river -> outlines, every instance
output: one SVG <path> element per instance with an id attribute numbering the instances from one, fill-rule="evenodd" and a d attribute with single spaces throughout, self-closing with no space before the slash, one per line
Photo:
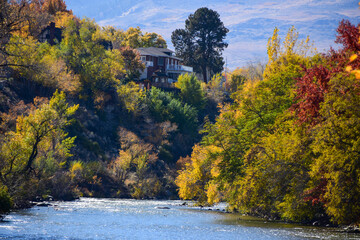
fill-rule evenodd
<path id="1" fill-rule="evenodd" d="M 286 239 L 360 239 L 360 234 L 344 233 L 332 228 L 309 227 L 291 224 L 266 222 L 262 219 L 241 216 L 216 210 L 225 206 L 217 206 L 211 210 L 186 206 L 182 206 L 183 201 L 128 200 L 120 199 L 105 199 L 81 198 L 80 200 L 69 202 L 52 202 L 53 206 L 45 207 L 38 207 L 12 212 L 0 224 L 0 239 L 32 239 L 36 240 L 61 239 L 191 239 L 253 239 L 257 240 Z"/>

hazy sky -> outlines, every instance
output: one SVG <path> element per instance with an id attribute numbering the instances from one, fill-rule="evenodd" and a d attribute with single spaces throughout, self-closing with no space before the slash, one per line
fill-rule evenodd
<path id="1" fill-rule="evenodd" d="M 65 0 L 68 7 L 79 17 L 87 17 L 93 19 L 102 26 L 111 25 L 125 30 L 129 27 L 140 26 L 142 30 L 149 32 L 155 32 L 162 35 L 167 42 L 169 48 L 173 49 L 171 42 L 171 34 L 176 28 L 184 28 L 186 18 L 200 7 L 208 7 L 218 12 L 226 27 L 230 30 L 226 39 L 229 44 L 223 55 L 227 60 L 228 67 L 232 69 L 243 66 L 252 61 L 266 61 L 266 48 L 267 40 L 272 34 L 275 27 L 279 28 L 282 39 L 289 28 L 294 25 L 302 37 L 310 36 L 319 51 L 326 51 L 330 46 L 337 47 L 334 43 L 337 26 L 342 19 L 349 19 L 354 25 L 360 23 L 360 13 L 358 0 L 286 0 L 278 1 L 254 0 L 250 1 L 228 0 L 219 1 L 213 0 L 184 0 L 180 1 L 168 0 Z"/>

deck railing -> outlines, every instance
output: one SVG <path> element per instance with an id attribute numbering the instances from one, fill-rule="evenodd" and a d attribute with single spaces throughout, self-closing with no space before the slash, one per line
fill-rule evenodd
<path id="1" fill-rule="evenodd" d="M 146 67 L 153 67 L 154 65 L 152 61 L 146 61 L 145 64 Z"/>
<path id="2" fill-rule="evenodd" d="M 167 65 L 166 68 L 166 70 L 171 71 L 180 71 L 193 72 L 193 68 L 188 66 L 180 65 Z"/>

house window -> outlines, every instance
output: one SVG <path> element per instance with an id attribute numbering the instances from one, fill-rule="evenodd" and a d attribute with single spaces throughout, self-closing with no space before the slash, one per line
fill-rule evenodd
<path id="1" fill-rule="evenodd" d="M 141 61 L 145 62 L 146 60 L 146 56 L 142 56 L 141 59 Z"/>
<path id="2" fill-rule="evenodd" d="M 155 78 L 155 79 L 156 84 L 159 80 L 158 78 Z"/>
<path id="3" fill-rule="evenodd" d="M 165 65 L 164 64 L 164 58 L 163 57 L 159 57 L 158 61 L 158 65 L 161 66 Z"/>

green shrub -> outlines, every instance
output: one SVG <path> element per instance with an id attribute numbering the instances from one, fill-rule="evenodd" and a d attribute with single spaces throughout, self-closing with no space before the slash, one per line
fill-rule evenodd
<path id="1" fill-rule="evenodd" d="M 12 206 L 12 200 L 8 192 L 8 190 L 6 186 L 1 186 L 0 189 L 0 217 L 1 219 L 1 215 L 5 214 L 9 212 Z"/>

